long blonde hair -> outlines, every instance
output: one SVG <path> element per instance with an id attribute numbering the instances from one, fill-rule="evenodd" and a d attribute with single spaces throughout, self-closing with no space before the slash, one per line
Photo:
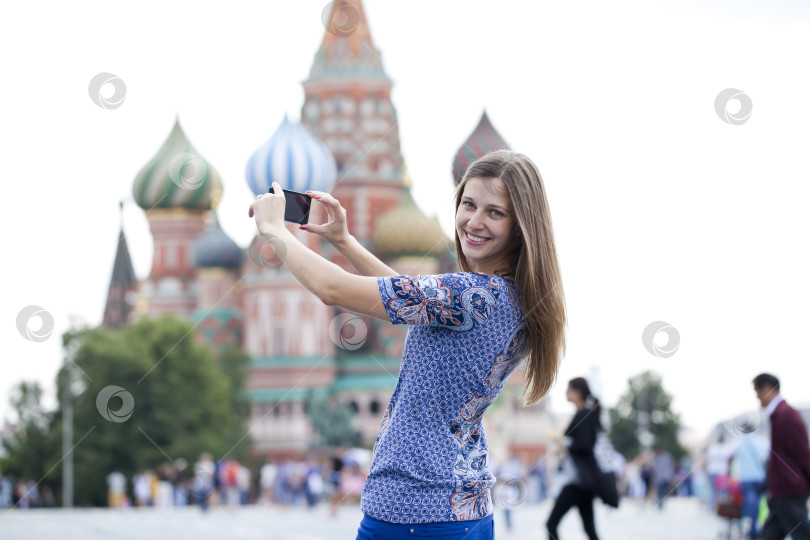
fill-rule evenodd
<path id="1" fill-rule="evenodd" d="M 526 346 L 524 350 L 524 359 L 526 363 L 527 383 L 524 393 L 526 406 L 538 402 L 547 394 L 556 379 L 561 360 L 565 353 L 566 308 L 550 213 L 541 176 L 535 164 L 523 154 L 506 150 L 498 150 L 482 156 L 468 167 L 455 193 L 455 209 L 457 213 L 468 179 L 477 177 L 484 180 L 500 178 L 507 189 L 515 222 L 515 234 L 509 247 L 511 254 L 508 268 L 497 269 L 496 273 L 513 279 L 517 288 L 526 332 Z M 470 271 L 470 266 L 461 248 L 460 239 L 456 230 L 455 245 L 459 268 L 466 272 Z"/>

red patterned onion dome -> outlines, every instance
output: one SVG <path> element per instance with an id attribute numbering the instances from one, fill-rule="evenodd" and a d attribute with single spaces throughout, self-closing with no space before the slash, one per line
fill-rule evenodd
<path id="1" fill-rule="evenodd" d="M 510 149 L 509 146 L 492 125 L 485 111 L 484 112 L 478 124 L 471 134 L 458 150 L 453 161 L 452 172 L 454 184 L 457 186 L 460 182 L 468 166 L 477 159 L 490 152 L 503 149 Z"/>

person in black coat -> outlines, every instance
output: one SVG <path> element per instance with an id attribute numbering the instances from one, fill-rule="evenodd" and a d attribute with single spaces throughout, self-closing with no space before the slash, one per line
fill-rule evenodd
<path id="1" fill-rule="evenodd" d="M 575 378 L 568 382 L 567 399 L 576 406 L 577 411 L 565 433 L 565 441 L 567 452 L 562 465 L 565 484 L 557 498 L 546 525 L 550 540 L 560 540 L 557 531 L 560 520 L 572 507 L 576 506 L 581 516 L 584 528 L 589 540 L 598 540 L 594 519 L 593 500 L 600 490 L 600 471 L 593 453 L 598 431 L 601 430 L 600 415 L 601 409 L 598 401 L 591 393 L 587 381 L 583 378 Z"/>

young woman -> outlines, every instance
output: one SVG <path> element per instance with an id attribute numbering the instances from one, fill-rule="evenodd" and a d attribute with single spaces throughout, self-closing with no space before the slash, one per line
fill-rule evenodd
<path id="1" fill-rule="evenodd" d="M 600 473 L 594 454 L 594 448 L 598 431 L 602 429 L 599 417 L 601 410 L 598 399 L 592 396 L 588 383 L 584 378 L 575 378 L 570 380 L 567 390 L 567 400 L 575 405 L 577 412 L 565 432 L 567 452 L 562 464 L 565 484 L 557 499 L 547 522 L 548 540 L 559 540 L 557 528 L 562 517 L 574 506 L 578 508 L 588 540 L 598 540 L 594 519 L 593 501 L 599 489 L 600 484 L 599 477 Z"/>
<path id="2" fill-rule="evenodd" d="M 414 537 L 422 534 L 447 538 L 491 538 L 493 533 L 491 489 L 496 480 L 487 468 L 487 444 L 481 425 L 482 415 L 498 395 L 507 377 L 525 360 L 527 377 L 526 404 L 533 404 L 545 396 L 554 381 L 564 349 L 565 304 L 550 215 L 542 181 L 536 166 L 524 155 L 506 150 L 489 153 L 470 165 L 455 194 L 455 242 L 460 273 L 422 276 L 401 276 L 367 251 L 346 230 L 345 210 L 327 193 L 308 192 L 327 207 L 328 223 L 302 227 L 329 240 L 362 275 L 350 274 L 306 248 L 283 225 L 285 201 L 280 185 L 274 183 L 274 194 L 261 195 L 251 206 L 249 216 L 255 215 L 257 229 L 267 240 L 285 250 L 284 262 L 291 273 L 323 302 L 398 324 L 409 325 L 398 382 L 383 416 L 361 500 L 363 516 L 357 539 Z"/>

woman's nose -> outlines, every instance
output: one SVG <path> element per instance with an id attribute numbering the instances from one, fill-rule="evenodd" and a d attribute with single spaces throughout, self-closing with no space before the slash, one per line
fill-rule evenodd
<path id="1" fill-rule="evenodd" d="M 472 229 L 476 229 L 480 227 L 482 223 L 482 217 L 478 211 L 475 211 L 468 221 L 468 226 Z"/>

